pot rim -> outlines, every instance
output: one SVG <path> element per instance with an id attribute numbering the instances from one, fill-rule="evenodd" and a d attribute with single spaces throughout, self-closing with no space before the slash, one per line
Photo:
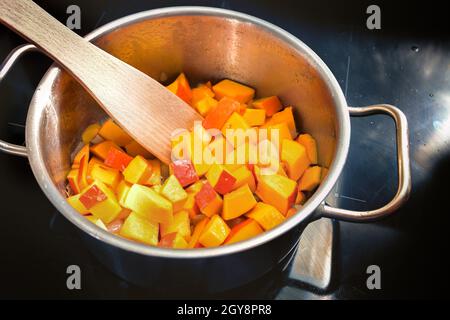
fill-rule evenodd
<path id="1" fill-rule="evenodd" d="M 40 142 L 39 130 L 41 125 L 42 115 L 53 83 L 61 69 L 55 65 L 51 66 L 40 82 L 33 96 L 28 112 L 26 130 L 26 142 L 30 164 L 37 181 L 43 191 L 56 208 L 73 224 L 93 237 L 108 244 L 125 250 L 144 255 L 178 259 L 189 258 L 210 258 L 245 251 L 268 242 L 290 230 L 301 223 L 311 219 L 316 208 L 323 203 L 338 179 L 345 163 L 348 152 L 350 140 L 350 121 L 345 98 L 343 92 L 334 76 L 327 66 L 312 49 L 290 33 L 273 24 L 250 15 L 230 10 L 218 8 L 193 6 L 183 6 L 156 9 L 140 12 L 117 19 L 98 28 L 86 35 L 85 39 L 92 41 L 99 37 L 125 26 L 145 20 L 176 16 L 194 16 L 205 15 L 237 20 L 253 24 L 271 33 L 297 51 L 303 54 L 310 64 L 316 68 L 325 82 L 336 105 L 337 123 L 337 142 L 334 158 L 326 178 L 313 195 L 301 209 L 301 214 L 297 214 L 271 230 L 250 239 L 230 245 L 213 248 L 191 249 L 171 249 L 154 247 L 139 243 L 116 236 L 96 226 L 86 219 L 72 208 L 54 185 L 45 167 L 45 160 L 39 148 Z"/>

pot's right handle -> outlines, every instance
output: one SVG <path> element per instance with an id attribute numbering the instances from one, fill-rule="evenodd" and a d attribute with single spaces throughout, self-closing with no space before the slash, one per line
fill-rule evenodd
<path id="1" fill-rule="evenodd" d="M 21 56 L 27 52 L 31 51 L 35 51 L 38 49 L 33 45 L 29 44 L 25 44 L 17 47 L 10 53 L 0 66 L 0 83 L 15 63 Z M 6 142 L 0 139 L 0 151 L 10 154 L 23 157 L 27 157 L 27 151 L 26 147 Z"/>
<path id="2" fill-rule="evenodd" d="M 363 222 L 377 220 L 390 214 L 399 208 L 405 203 L 409 196 L 411 188 L 411 179 L 409 151 L 408 128 L 407 120 L 403 112 L 394 106 L 386 104 L 381 104 L 364 107 L 349 107 L 350 116 L 363 116 L 377 114 L 384 114 L 388 115 L 394 119 L 396 127 L 397 161 L 398 165 L 398 189 L 396 194 L 391 201 L 382 207 L 374 210 L 366 211 L 355 211 L 332 207 L 324 203 L 319 209 L 319 214 L 325 217 L 348 221 Z"/>

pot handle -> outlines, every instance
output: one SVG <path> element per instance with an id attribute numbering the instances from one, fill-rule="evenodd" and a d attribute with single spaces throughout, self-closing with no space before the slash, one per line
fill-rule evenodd
<path id="1" fill-rule="evenodd" d="M 387 216 L 399 208 L 405 203 L 409 196 L 411 188 L 411 179 L 409 151 L 408 128 L 407 118 L 401 110 L 394 106 L 386 104 L 381 104 L 363 107 L 349 107 L 350 116 L 364 116 L 376 114 L 384 114 L 388 115 L 394 119 L 396 127 L 397 161 L 398 169 L 398 189 L 396 194 L 391 201 L 382 207 L 374 210 L 366 211 L 355 211 L 339 208 L 332 207 L 324 203 L 319 209 L 320 216 L 341 220 L 359 222 L 364 222 L 376 220 Z"/>
<path id="2" fill-rule="evenodd" d="M 26 53 L 31 51 L 35 51 L 38 49 L 34 45 L 28 44 L 24 44 L 13 49 L 0 66 L 0 83 L 7 74 L 12 67 L 21 56 Z M 27 151 L 26 147 L 9 143 L 0 139 L 0 151 L 10 154 L 23 157 L 27 157 Z"/>

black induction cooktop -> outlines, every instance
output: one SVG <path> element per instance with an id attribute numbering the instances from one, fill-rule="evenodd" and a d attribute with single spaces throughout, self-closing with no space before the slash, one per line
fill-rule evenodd
<path id="1" fill-rule="evenodd" d="M 198 5 L 220 7 L 244 12 L 269 21 L 287 30 L 310 46 L 331 69 L 345 93 L 349 105 L 356 107 L 379 103 L 393 104 L 402 110 L 409 119 L 413 186 L 410 202 L 387 219 L 374 223 L 360 224 L 336 221 L 331 224 L 333 234 L 331 276 L 329 283 L 324 289 L 292 278 L 292 267 L 276 270 L 248 286 L 208 298 L 327 299 L 412 298 L 448 297 L 449 265 L 446 255 L 449 242 L 450 215 L 446 204 L 450 172 L 450 33 L 445 12 L 438 2 L 421 3 L 377 1 L 237 1 L 230 0 L 210 1 L 112 1 L 57 0 L 36 2 L 61 21 L 67 20 L 66 8 L 73 3 L 81 7 L 82 23 L 78 33 L 82 35 L 110 21 L 132 13 L 160 7 L 182 5 Z M 177 295 L 172 292 L 138 288 L 120 279 L 103 267 L 85 248 L 76 229 L 52 206 L 38 187 L 26 159 L 0 154 L 0 192 L 1 206 L 0 235 L 0 298 L 154 298 Z M 391 120 L 382 116 L 351 119 L 352 129 L 350 153 L 341 179 L 331 196 L 339 206 L 352 209 L 365 210 L 376 208 L 390 200 L 396 191 L 395 127 Z M 37 52 L 22 58 L 0 85 L 0 138 L 19 144 L 24 144 L 24 130 L 27 108 L 35 88 L 51 61 Z M 13 49 L 24 41 L 0 25 L 0 61 Z M 83 273 L 82 290 L 68 290 L 66 284 L 66 267 L 73 264 L 79 265 Z M 381 30 L 368 30 L 366 9 L 371 4 L 377 4 L 381 10 Z M 381 290 L 369 290 L 367 286 L 367 268 L 371 265 L 379 266 L 381 273 Z"/>

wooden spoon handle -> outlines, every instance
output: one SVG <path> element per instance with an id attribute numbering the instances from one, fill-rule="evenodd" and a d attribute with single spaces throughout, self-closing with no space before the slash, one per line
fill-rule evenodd
<path id="1" fill-rule="evenodd" d="M 194 121 L 203 119 L 197 113 L 184 102 L 166 89 L 156 81 L 129 65 L 114 57 L 77 35 L 30 0 L 0 0 L 0 21 L 40 48 L 76 78 L 110 116 L 115 120 L 134 138 L 156 156 L 167 164 L 170 160 L 170 136 L 176 129 L 192 127 Z"/>

